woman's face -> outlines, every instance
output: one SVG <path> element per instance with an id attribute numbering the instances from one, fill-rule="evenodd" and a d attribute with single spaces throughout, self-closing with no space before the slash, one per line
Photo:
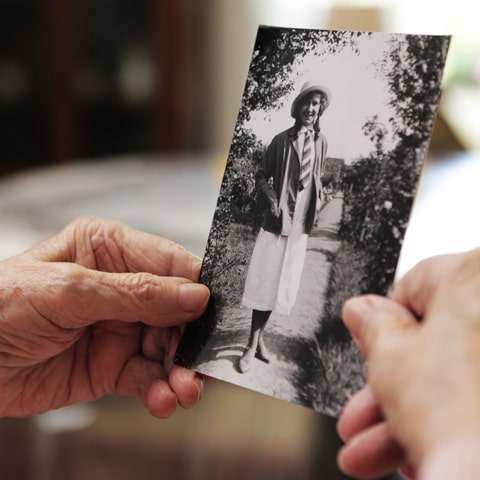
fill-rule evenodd
<path id="1" fill-rule="evenodd" d="M 309 128 L 313 126 L 314 123 L 318 116 L 322 114 L 325 108 L 326 102 L 324 96 L 319 93 L 313 92 L 305 97 L 300 103 L 298 109 L 298 114 L 299 120 L 302 124 L 304 126 Z"/>

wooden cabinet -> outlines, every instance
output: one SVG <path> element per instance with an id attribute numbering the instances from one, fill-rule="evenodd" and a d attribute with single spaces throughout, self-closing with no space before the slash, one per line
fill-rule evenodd
<path id="1" fill-rule="evenodd" d="M 190 59 L 196 58 L 195 49 L 201 49 L 196 32 L 201 23 L 201 9 L 194 0 L 26 0 L 0 0 L 0 173 L 55 162 L 133 152 L 188 150 L 196 146 L 196 119 L 199 114 L 192 91 L 200 85 L 202 75 Z"/>

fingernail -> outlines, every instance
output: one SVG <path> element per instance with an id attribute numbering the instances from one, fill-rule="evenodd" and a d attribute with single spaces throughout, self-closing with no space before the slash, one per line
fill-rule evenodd
<path id="1" fill-rule="evenodd" d="M 344 442 L 346 441 L 347 437 L 345 433 L 344 432 L 344 427 L 343 418 L 341 415 L 336 424 L 336 431 L 340 439 Z"/>
<path id="2" fill-rule="evenodd" d="M 201 270 L 202 264 L 203 263 L 202 259 L 196 256 L 195 257 L 193 261 L 194 267 L 194 268 L 199 271 Z"/>
<path id="3" fill-rule="evenodd" d="M 198 395 L 197 402 L 200 401 L 200 400 L 202 396 L 205 382 L 203 378 L 197 376 L 197 381 Z"/>
<path id="4" fill-rule="evenodd" d="M 205 285 L 196 283 L 185 283 L 180 285 L 179 290 L 179 305 L 181 309 L 187 312 L 194 312 L 202 310 L 206 305 L 208 301 L 209 297 L 209 289 Z"/>

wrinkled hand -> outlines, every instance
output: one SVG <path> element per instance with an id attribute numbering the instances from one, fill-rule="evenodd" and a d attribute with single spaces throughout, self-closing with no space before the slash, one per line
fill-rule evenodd
<path id="1" fill-rule="evenodd" d="M 375 296 L 358 297 L 347 302 L 344 307 L 344 321 L 367 360 L 368 372 L 368 386 L 354 396 L 346 406 L 338 424 L 339 433 L 346 442 L 339 456 L 339 463 L 343 470 L 358 478 L 376 478 L 404 465 L 407 474 L 413 478 L 476 478 L 477 473 L 460 475 L 458 468 L 469 468 L 467 458 L 477 463 L 480 451 L 480 319 L 480 249 L 463 254 L 435 257 L 420 263 L 402 279 L 394 289 L 391 300 Z M 463 459 L 455 471 L 448 473 L 450 463 L 461 455 Z"/>
<path id="2" fill-rule="evenodd" d="M 199 259 L 168 240 L 136 231 L 117 223 L 88 217 L 77 220 L 60 233 L 17 256 L 0 263 L 0 416 L 26 416 L 75 403 L 96 399 L 110 393 L 118 393 L 139 398 L 154 416 L 166 417 L 175 411 L 177 404 L 187 408 L 198 402 L 202 389 L 202 381 L 195 373 L 171 364 L 184 324 L 199 317 L 207 305 L 209 294 L 208 288 L 197 283 L 200 267 Z"/>

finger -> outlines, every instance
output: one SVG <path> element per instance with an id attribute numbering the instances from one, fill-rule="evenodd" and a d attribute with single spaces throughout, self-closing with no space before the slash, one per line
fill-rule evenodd
<path id="1" fill-rule="evenodd" d="M 424 317 L 439 287 L 446 278 L 448 282 L 447 288 L 451 292 L 452 286 L 463 285 L 461 279 L 457 276 L 465 274 L 473 278 L 478 277 L 478 258 L 480 254 L 479 249 L 461 254 L 440 255 L 428 258 L 420 262 L 403 277 L 394 287 L 392 293 L 392 298 L 396 301 L 412 311 L 420 319 Z"/>
<path id="2" fill-rule="evenodd" d="M 120 247 L 123 247 L 123 255 L 129 271 L 134 272 L 140 272 L 144 271 L 160 275 L 182 277 L 187 278 L 193 281 L 198 281 L 201 267 L 201 260 L 181 246 L 169 240 L 156 236 L 138 231 L 128 228 L 123 228 L 123 237 L 118 241 Z M 98 242 L 98 237 L 91 241 Z"/>
<path id="3" fill-rule="evenodd" d="M 416 319 L 407 309 L 387 298 L 375 295 L 364 295 L 366 296 L 356 297 L 349 300 L 344 304 L 342 314 L 344 322 L 358 345 L 364 356 L 368 359 L 371 351 L 375 345 L 386 345 L 402 332 L 412 328 L 418 327 L 418 323 Z"/>
<path id="4" fill-rule="evenodd" d="M 399 471 L 403 477 L 407 480 L 415 480 L 416 478 L 416 471 L 411 465 L 407 463 L 399 468 Z"/>
<path id="5" fill-rule="evenodd" d="M 203 389 L 203 382 L 199 376 L 192 371 L 174 365 L 169 376 L 161 364 L 138 355 L 131 358 L 127 363 L 119 378 L 116 388 L 117 393 L 138 398 L 143 403 L 153 416 L 160 418 L 167 418 L 175 412 L 178 404 L 185 408 L 190 408 L 200 400 Z"/>
<path id="6" fill-rule="evenodd" d="M 167 375 L 161 364 L 148 360 L 138 355 L 131 358 L 125 366 L 120 376 L 116 386 L 116 392 L 120 394 L 138 398 L 147 408 L 151 414 L 159 418 L 166 418 L 175 412 L 177 405 L 177 399 L 176 395 L 169 385 Z"/>
<path id="7" fill-rule="evenodd" d="M 70 224 L 60 233 L 30 249 L 29 253 L 39 259 L 46 261 L 68 262 L 77 263 L 92 269 L 110 272 L 147 272 L 161 276 L 175 276 L 187 278 L 194 281 L 198 280 L 202 262 L 199 258 L 173 242 L 164 238 L 132 229 L 118 222 L 92 217 L 79 218 Z"/>
<path id="8" fill-rule="evenodd" d="M 406 307 L 415 314 L 419 320 L 425 315 L 429 299 L 431 297 L 435 282 L 441 277 L 441 272 L 437 271 L 443 262 L 443 257 L 435 257 L 421 261 L 400 280 L 394 287 L 391 295 L 392 299 Z"/>
<path id="9" fill-rule="evenodd" d="M 352 438 L 345 446 L 340 449 L 338 457 L 338 463 L 341 470 L 348 475 L 361 479 L 379 478 L 392 472 L 405 463 L 405 455 L 404 451 L 394 439 L 388 424 L 385 422 L 377 424 L 370 428 L 361 432 Z"/>
<path id="10" fill-rule="evenodd" d="M 480 283 L 480 248 L 458 254 L 444 255 L 430 258 L 421 262 L 402 279 L 392 292 L 393 299 L 415 312 L 419 319 L 429 318 L 438 322 L 442 321 L 450 323 L 452 316 L 458 318 L 464 316 L 468 318 L 475 318 L 479 307 L 474 303 L 478 295 Z"/>
<path id="11" fill-rule="evenodd" d="M 179 404 L 184 408 L 189 408 L 196 404 L 200 399 L 202 394 L 204 383 L 203 379 L 199 375 L 192 371 L 173 364 L 173 358 L 177 347 L 181 337 L 181 328 L 173 328 L 163 329 L 148 327 L 145 332 L 142 342 L 143 355 L 150 359 L 163 363 L 166 372 L 169 376 L 169 382 L 170 386 L 175 393 Z"/>
<path id="12" fill-rule="evenodd" d="M 368 385 L 359 391 L 348 401 L 343 410 L 337 424 L 337 430 L 341 439 L 345 441 L 349 440 L 360 432 L 382 421 L 383 417 L 380 407 L 371 389 Z"/>
<path id="13" fill-rule="evenodd" d="M 145 357 L 162 363 L 168 375 L 170 373 L 174 365 L 174 358 L 185 326 L 178 326 L 176 327 L 163 328 L 149 327 L 145 328 L 142 340 L 142 350 Z"/>
<path id="14" fill-rule="evenodd" d="M 176 396 L 168 382 L 161 379 L 155 379 L 150 386 L 148 393 L 147 401 L 144 404 L 152 416 L 163 419 L 170 417 L 176 411 L 178 404 L 178 400 Z"/>
<path id="15" fill-rule="evenodd" d="M 190 408 L 196 404 L 201 398 L 203 391 L 204 383 L 202 379 L 199 375 L 192 371 L 176 365 L 173 365 L 169 375 L 169 384 L 176 395 L 179 403 L 183 408 Z"/>
<path id="16" fill-rule="evenodd" d="M 145 327 L 142 338 L 142 351 L 144 356 L 148 359 L 163 363 L 167 372 L 169 372 L 173 363 L 173 357 L 180 341 L 183 328 L 179 327 L 160 328 L 154 327 Z"/>
<path id="17" fill-rule="evenodd" d="M 61 312 L 57 313 L 59 323 L 67 321 L 67 328 L 83 327 L 99 320 L 119 320 L 133 322 L 140 321 L 151 326 L 167 326 L 184 323 L 198 318 L 206 308 L 210 293 L 206 286 L 188 281 L 187 279 L 171 277 L 160 277 L 145 273 L 128 273 L 122 274 L 108 273 L 91 270 L 73 264 L 63 265 L 67 270 L 61 273 L 59 264 L 55 264 L 57 278 L 49 279 L 47 299 L 43 300 L 41 295 L 36 301 L 43 304 L 43 310 L 50 308 L 52 304 L 61 306 Z"/>

